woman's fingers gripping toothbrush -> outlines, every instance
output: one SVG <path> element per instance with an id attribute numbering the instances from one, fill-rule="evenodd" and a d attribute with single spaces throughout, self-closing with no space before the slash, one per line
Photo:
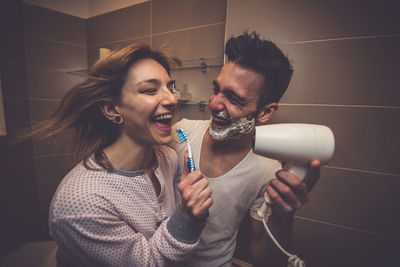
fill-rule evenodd
<path id="1" fill-rule="evenodd" d="M 188 159 L 188 151 L 185 154 L 185 164 L 180 183 L 178 185 L 178 189 L 180 192 L 182 199 L 180 206 L 180 208 L 185 217 L 193 221 L 206 218 L 208 214 L 208 210 L 213 202 L 211 197 L 212 191 L 208 184 L 208 180 L 204 178 L 200 171 L 196 170 L 192 172 L 189 172 Z"/>

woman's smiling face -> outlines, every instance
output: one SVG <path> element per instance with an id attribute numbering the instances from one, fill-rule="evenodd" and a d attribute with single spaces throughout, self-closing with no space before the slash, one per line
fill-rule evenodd
<path id="1" fill-rule="evenodd" d="M 150 58 L 146 58 L 138 61 L 131 66 L 127 76 L 126 81 L 121 90 L 121 99 L 120 104 L 116 107 L 123 119 L 122 132 L 136 142 L 140 144 L 165 144 L 171 141 L 171 129 L 172 117 L 177 104 L 177 100 L 172 92 L 173 88 L 173 82 L 164 67 L 156 61 Z"/>

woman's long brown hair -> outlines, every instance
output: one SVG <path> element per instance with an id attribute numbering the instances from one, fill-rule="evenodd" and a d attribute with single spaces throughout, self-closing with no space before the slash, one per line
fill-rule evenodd
<path id="1" fill-rule="evenodd" d="M 88 164 L 88 159 L 93 153 L 96 160 L 104 169 L 111 171 L 113 168 L 110 162 L 103 153 L 103 149 L 113 143 L 117 138 L 120 133 L 119 126 L 106 118 L 101 110 L 101 105 L 107 103 L 118 104 L 121 96 L 121 89 L 125 82 L 129 70 L 132 65 L 140 59 L 149 58 L 154 59 L 164 67 L 169 75 L 171 64 L 181 64 L 178 59 L 163 52 L 152 50 L 148 45 L 142 44 L 133 44 L 124 48 L 113 51 L 104 58 L 97 61 L 90 70 L 85 81 L 74 87 L 65 95 L 57 109 L 49 119 L 35 124 L 31 128 L 20 135 L 18 139 L 21 140 L 37 136 L 41 139 L 46 139 L 59 134 L 69 128 L 73 128 L 75 135 L 75 144 L 73 152 L 73 157 L 77 162 L 82 161 L 85 167 L 89 169 L 96 169 Z"/>

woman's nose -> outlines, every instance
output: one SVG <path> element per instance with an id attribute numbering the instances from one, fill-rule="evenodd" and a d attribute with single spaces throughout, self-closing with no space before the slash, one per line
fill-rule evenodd
<path id="1" fill-rule="evenodd" d="M 170 88 L 166 88 L 163 90 L 162 103 L 165 106 L 176 106 L 178 102 L 177 98 L 175 96 L 169 89 Z"/>

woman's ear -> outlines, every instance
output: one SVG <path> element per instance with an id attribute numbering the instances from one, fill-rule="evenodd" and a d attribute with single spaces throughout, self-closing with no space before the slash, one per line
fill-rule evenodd
<path id="1" fill-rule="evenodd" d="M 119 112 L 119 107 L 111 103 L 107 102 L 108 103 L 104 103 L 100 104 L 100 107 L 105 117 L 110 120 L 117 124 L 121 124 L 123 121 L 123 120 Z"/>
<path id="2" fill-rule="evenodd" d="M 279 107 L 277 103 L 271 103 L 261 108 L 257 115 L 256 119 L 257 123 L 261 124 L 265 124 L 266 122 L 272 118 L 272 117 L 277 111 Z"/>

